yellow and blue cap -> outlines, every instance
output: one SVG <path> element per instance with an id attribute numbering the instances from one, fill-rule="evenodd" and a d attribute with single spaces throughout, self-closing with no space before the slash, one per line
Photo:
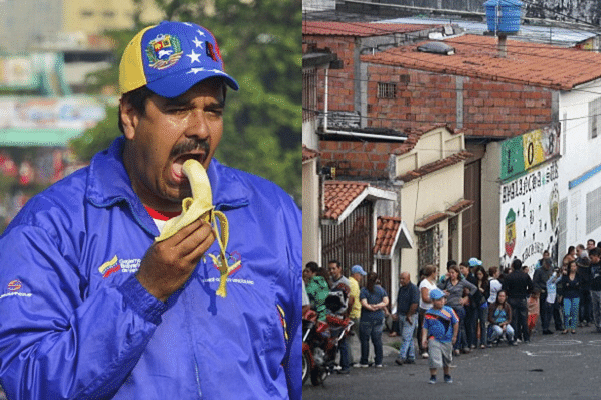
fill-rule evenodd
<path id="1" fill-rule="evenodd" d="M 184 93 L 197 83 L 205 79 L 213 77 L 221 77 L 228 86 L 235 90 L 239 88 L 238 83 L 224 71 L 222 58 L 215 38 L 210 31 L 196 24 L 183 22 L 164 21 L 157 25 L 148 27 L 137 33 L 125 49 L 119 67 L 119 89 L 122 94 L 146 85 L 153 92 L 161 96 L 170 98 L 178 96 Z"/>

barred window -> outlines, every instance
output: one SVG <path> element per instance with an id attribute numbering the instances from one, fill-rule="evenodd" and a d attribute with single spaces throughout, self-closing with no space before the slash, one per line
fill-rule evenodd
<path id="1" fill-rule="evenodd" d="M 438 266 L 440 257 L 438 243 L 439 228 L 436 224 L 434 227 L 424 232 L 418 233 L 418 262 L 419 270 L 430 264 Z"/>
<path id="2" fill-rule="evenodd" d="M 601 187 L 600 187 L 586 194 L 586 231 L 588 235 L 601 226 Z"/>
<path id="3" fill-rule="evenodd" d="M 396 98 L 397 87 L 396 83 L 390 83 L 378 82 L 378 98 L 389 98 L 391 99 Z"/>
<path id="4" fill-rule="evenodd" d="M 302 112 L 303 122 L 310 120 L 315 118 L 316 110 L 316 83 L 317 77 L 315 67 L 310 69 L 303 69 L 302 104 Z"/>
<path id="5" fill-rule="evenodd" d="M 589 138 L 593 139 L 597 137 L 601 130 L 601 97 L 600 97 L 589 103 Z"/>

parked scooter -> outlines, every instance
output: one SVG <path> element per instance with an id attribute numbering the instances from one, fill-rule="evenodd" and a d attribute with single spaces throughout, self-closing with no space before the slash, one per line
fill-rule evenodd
<path id="1" fill-rule="evenodd" d="M 317 320 L 317 314 L 312 310 L 308 310 L 303 317 L 302 371 L 302 375 L 303 383 L 310 377 L 312 385 L 316 386 L 322 384 L 329 374 L 334 371 L 335 361 L 339 341 L 343 339 L 350 331 L 353 322 L 348 318 L 342 318 L 328 313 L 326 319 L 327 323 L 322 321 Z"/>

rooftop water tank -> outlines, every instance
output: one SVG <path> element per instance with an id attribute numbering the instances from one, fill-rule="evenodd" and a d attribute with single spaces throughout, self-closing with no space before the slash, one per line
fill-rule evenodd
<path id="1" fill-rule="evenodd" d="M 522 2 L 518 0 L 487 0 L 484 4 L 488 29 L 490 32 L 509 33 L 517 33 L 520 28 Z"/>

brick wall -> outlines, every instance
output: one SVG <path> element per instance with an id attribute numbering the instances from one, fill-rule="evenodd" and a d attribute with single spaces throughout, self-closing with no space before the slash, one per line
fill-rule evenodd
<path id="1" fill-rule="evenodd" d="M 331 52 L 337 55 L 338 59 L 343 60 L 344 65 L 343 69 L 330 69 L 328 72 L 328 107 L 329 111 L 340 111 L 351 112 L 355 111 L 354 102 L 354 82 L 355 76 L 354 65 L 355 37 L 338 36 L 303 35 L 303 52 L 307 43 L 315 44 L 317 48 L 329 48 Z M 317 103 L 318 110 L 322 111 L 324 108 L 324 71 L 320 69 L 318 72 Z"/>
<path id="2" fill-rule="evenodd" d="M 320 140 L 319 144 L 320 158 L 321 166 L 336 167 L 336 179 L 347 177 L 367 177 L 379 179 L 388 179 L 388 172 L 387 168 L 389 155 L 395 149 L 399 147 L 402 143 L 377 143 L 363 142 L 341 141 L 330 141 Z"/>
<path id="3" fill-rule="evenodd" d="M 486 79 L 453 76 L 392 66 L 370 64 L 368 68 L 368 126 L 403 130 L 407 128 L 418 128 L 426 124 L 441 123 L 457 126 L 457 79 L 462 79 L 463 111 L 463 128 L 467 136 L 484 136 L 511 137 L 553 122 L 552 117 L 552 90 L 538 87 L 485 80 Z M 378 98 L 378 82 L 397 83 L 396 98 L 388 99 Z"/>

